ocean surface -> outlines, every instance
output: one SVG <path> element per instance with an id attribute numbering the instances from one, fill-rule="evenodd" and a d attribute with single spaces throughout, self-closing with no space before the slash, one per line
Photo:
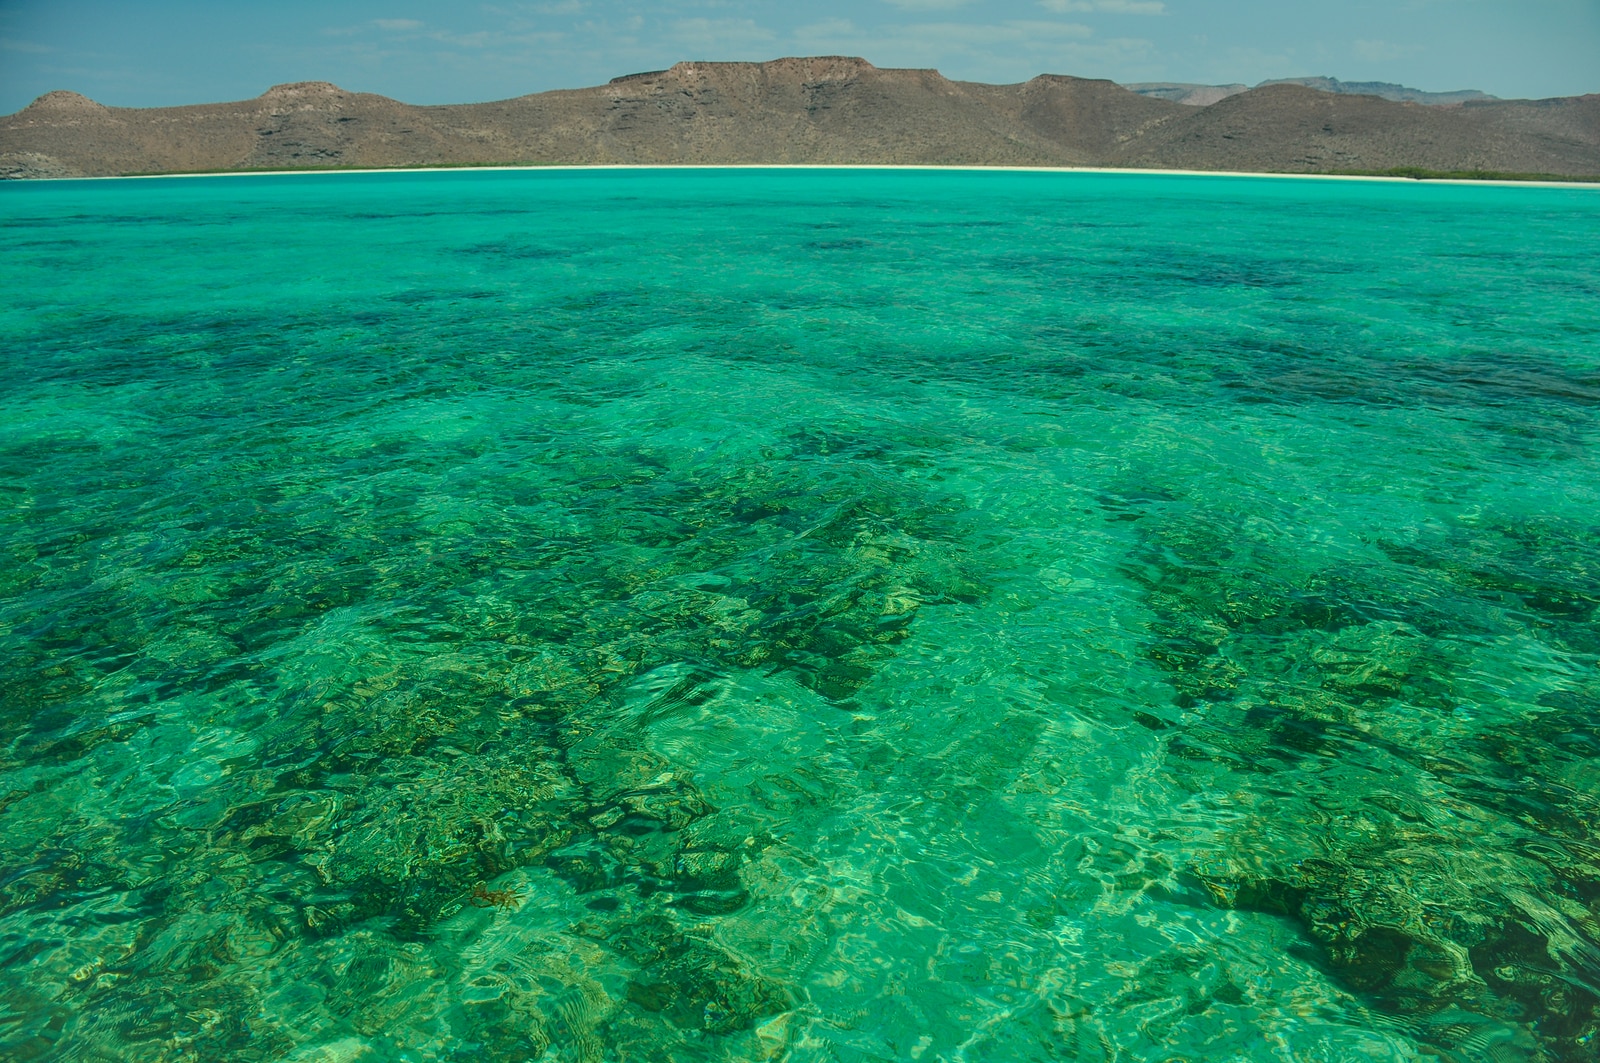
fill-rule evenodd
<path id="1" fill-rule="evenodd" d="M 1600 1048 L 1600 190 L 1204 177 L 981 172 L 660 170 L 380 174 L 8 184 L 0 199 L 0 1057 L 17 1061 L 915 1061 L 1588 1063 Z"/>

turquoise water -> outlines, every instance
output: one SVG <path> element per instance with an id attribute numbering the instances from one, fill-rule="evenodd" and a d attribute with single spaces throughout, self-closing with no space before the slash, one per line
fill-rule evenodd
<path id="1" fill-rule="evenodd" d="M 13 1060 L 1082 1061 L 1589 1061 L 1600 1036 L 1600 192 L 1575 190 L 1152 176 L 899 172 L 661 171 L 353 175 L 29 184 L 0 188 L 0 859 L 0 1056 Z"/>

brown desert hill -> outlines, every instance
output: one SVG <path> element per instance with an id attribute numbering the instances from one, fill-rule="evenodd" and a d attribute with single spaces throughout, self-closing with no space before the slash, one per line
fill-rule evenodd
<path id="1" fill-rule="evenodd" d="M 413 120 L 413 112 L 427 111 L 372 94 L 348 93 L 329 83 L 312 82 L 276 86 L 255 99 L 243 102 L 143 109 L 103 107 L 72 93 L 50 92 L 17 114 L 0 119 L 0 171 L 17 155 L 44 157 L 69 173 L 93 176 L 122 173 L 268 169 L 314 166 L 407 165 L 420 153 L 437 151 L 440 138 L 426 123 Z"/>
<path id="2" fill-rule="evenodd" d="M 679 63 L 669 70 L 625 76 L 594 89 L 551 92 L 497 103 L 432 109 L 446 122 L 483 128 L 488 138 L 479 156 L 559 162 L 660 163 L 847 163 L 851 162 L 1058 165 L 1072 161 L 1071 150 L 999 118 L 992 101 L 995 87 L 951 82 L 933 70 L 882 70 L 860 59 L 825 57 L 754 63 Z"/>
<path id="3" fill-rule="evenodd" d="M 1345 82 L 1325 76 L 1266 80 L 1257 84 L 1257 88 L 1278 84 L 1296 84 L 1331 93 L 1376 96 L 1395 101 L 1420 103 L 1432 106 L 1448 106 L 1472 100 L 1496 100 L 1494 96 L 1472 89 L 1443 92 L 1429 92 L 1394 83 L 1382 82 Z M 1164 82 L 1126 83 L 1125 88 L 1140 94 L 1196 106 L 1209 105 L 1229 96 L 1248 91 L 1251 86 L 1240 83 L 1220 85 Z"/>
<path id="4" fill-rule="evenodd" d="M 624 76 L 597 87 L 541 93 L 490 103 L 419 107 L 317 81 L 277 86 L 251 101 L 166 108 L 111 108 L 69 92 L 50 92 L 16 114 L 0 117 L 0 174 L 13 178 L 135 173 L 466 165 L 490 163 L 571 164 L 640 163 L 825 163 L 1136 167 L 1319 172 L 1407 167 L 1600 175 L 1600 95 L 1543 101 L 1475 101 L 1450 107 L 1428 107 L 1358 95 L 1335 95 L 1296 85 L 1267 85 L 1200 108 L 1133 93 L 1111 82 L 1047 74 L 1014 86 L 952 81 L 932 70 L 880 69 L 857 57 L 812 57 L 756 63 L 680 63 L 668 70 Z"/>
<path id="5" fill-rule="evenodd" d="M 1276 172 L 1378 171 L 1395 168 L 1584 175 L 1600 174 L 1600 94 L 1561 100 L 1472 102 L 1453 107 L 1435 107 L 1358 95 L 1336 95 L 1282 82 L 1239 94 L 1194 111 L 1183 121 L 1166 124 L 1125 147 L 1118 159 L 1125 166 L 1218 170 L 1268 170 Z"/>

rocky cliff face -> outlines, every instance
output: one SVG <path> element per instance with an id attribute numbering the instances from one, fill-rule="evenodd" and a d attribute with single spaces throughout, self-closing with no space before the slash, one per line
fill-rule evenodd
<path id="1" fill-rule="evenodd" d="M 1600 95 L 1547 101 L 1474 101 L 1443 109 L 1282 84 L 1232 94 L 1207 107 L 1187 106 L 1101 81 L 1051 75 L 1005 86 L 952 81 L 932 70 L 880 69 L 856 57 L 811 57 L 759 63 L 681 63 L 668 70 L 628 75 L 598 87 L 549 92 L 484 104 L 419 107 L 317 81 L 277 86 L 252 101 L 170 108 L 108 108 L 71 92 L 53 92 L 0 121 L 0 177 L 40 177 L 134 173 L 526 163 L 831 163 L 1106 166 L 1318 172 L 1408 167 L 1600 175 Z"/>

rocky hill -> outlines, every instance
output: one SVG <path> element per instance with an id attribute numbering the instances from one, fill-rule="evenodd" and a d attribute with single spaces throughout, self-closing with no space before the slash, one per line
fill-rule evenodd
<path id="1" fill-rule="evenodd" d="M 1330 77 L 1305 77 L 1264 81 L 1255 88 L 1278 84 L 1294 84 L 1336 94 L 1371 95 L 1397 102 L 1410 102 L 1433 106 L 1448 106 L 1474 100 L 1493 100 L 1497 98 L 1477 90 L 1461 90 L 1446 92 L 1429 92 L 1394 83 L 1380 82 L 1346 82 Z M 1124 87 L 1139 94 L 1197 106 L 1207 106 L 1230 96 L 1248 91 L 1250 87 L 1239 83 L 1220 85 L 1162 82 L 1128 84 Z"/>
<path id="2" fill-rule="evenodd" d="M 822 57 L 755 63 L 680 63 L 669 70 L 630 75 L 593 88 L 547 92 L 483 104 L 415 106 L 318 82 L 277 86 L 252 101 L 167 108 L 109 108 L 71 92 L 52 92 L 0 122 L 0 176 L 45 177 L 136 173 L 528 163 L 839 163 L 1094 166 L 1318 172 L 1412 168 L 1600 175 L 1600 95 L 1539 101 L 1472 100 L 1445 109 L 1279 83 L 1229 95 L 1206 107 L 1186 106 L 1102 81 L 1047 74 L 1014 86 L 952 81 L 932 70 L 880 69 L 856 58 Z"/>
<path id="3" fill-rule="evenodd" d="M 1164 82 L 1129 83 L 1122 87 L 1141 95 L 1193 106 L 1207 106 L 1230 96 L 1249 91 L 1250 86 L 1240 83 L 1217 85 Z"/>
<path id="4" fill-rule="evenodd" d="M 1256 87 L 1278 84 L 1295 84 L 1337 94 L 1371 95 L 1398 102 L 1412 102 L 1432 106 L 1445 106 L 1472 101 L 1495 100 L 1495 96 L 1476 90 L 1460 90 L 1441 92 L 1428 92 L 1389 82 L 1346 82 L 1330 77 L 1308 77 L 1300 78 L 1267 80 Z"/>

